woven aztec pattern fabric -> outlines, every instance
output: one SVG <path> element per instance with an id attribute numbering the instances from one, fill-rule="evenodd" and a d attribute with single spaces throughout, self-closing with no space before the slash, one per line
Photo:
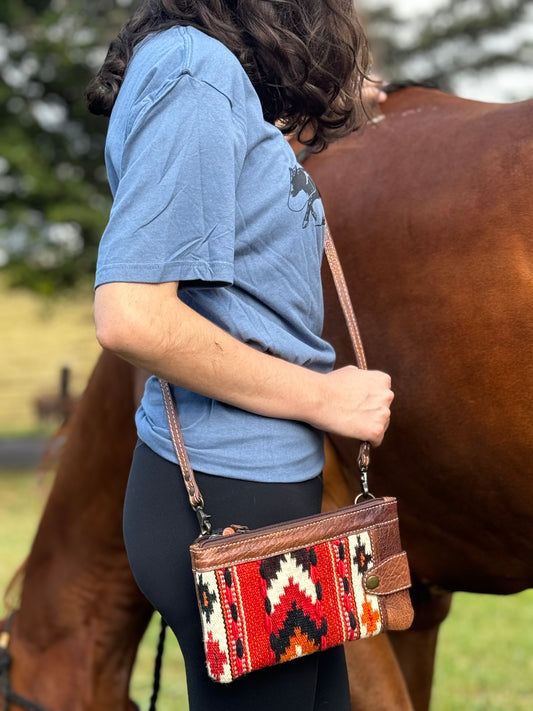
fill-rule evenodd
<path id="1" fill-rule="evenodd" d="M 201 615 L 208 674 L 216 682 L 229 682 L 252 671 L 332 647 L 347 641 L 376 635 L 382 630 L 382 617 L 378 595 L 369 594 L 363 587 L 363 576 L 373 565 L 372 539 L 368 532 L 361 532 L 279 555 L 195 574 L 198 599 Z"/>

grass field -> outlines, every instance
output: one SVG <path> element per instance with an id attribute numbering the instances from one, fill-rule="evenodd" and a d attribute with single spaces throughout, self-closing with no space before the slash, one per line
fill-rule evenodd
<path id="1" fill-rule="evenodd" d="M 48 477 L 42 482 L 33 472 L 0 470 L 0 599 L 12 575 L 28 553 L 46 498 L 51 483 Z M 187 708 L 184 675 L 180 652 L 174 639 L 168 634 L 165 653 L 163 687 L 158 704 L 158 711 L 179 711 Z M 155 615 L 140 648 L 133 678 L 131 695 L 139 704 L 142 711 L 146 711 L 151 693 L 152 671 L 159 630 L 159 622 Z M 0 619 L 5 616 L 5 607 L 0 601 Z"/>
<path id="2" fill-rule="evenodd" d="M 533 589 L 507 598 L 460 594 L 455 596 L 452 612 L 442 628 L 438 652 L 436 680 L 431 711 L 530 711 L 533 707 Z M 29 472 L 5 472 L 0 472 L 0 590 L 4 589 L 10 576 L 28 551 L 45 499 L 48 484 L 39 485 L 36 476 Z M 183 711 L 187 708 L 183 669 L 178 648 L 174 640 L 169 637 L 164 659 L 162 691 L 158 705 L 159 711 Z M 158 621 L 154 619 L 140 648 L 132 684 L 132 697 L 146 711 L 151 691 L 151 677 L 158 632 Z"/>
<path id="3" fill-rule="evenodd" d="M 443 626 L 440 638 L 432 711 L 529 711 L 533 706 L 533 590 L 511 597 L 503 598 L 456 594 L 451 614 Z M 0 436 L 26 433 L 40 429 L 33 411 L 33 400 L 39 394 L 57 392 L 59 369 L 66 364 L 72 371 L 72 394 L 80 394 L 99 352 L 94 336 L 91 286 L 47 304 L 23 292 L 6 292 L 0 279 L 0 327 L 3 338 L 0 374 Z M 0 471 L 0 595 L 12 574 L 27 553 L 45 500 L 48 483 L 39 484 L 34 473 Z M 174 640 L 169 638 L 164 660 L 162 692 L 158 706 L 159 711 L 184 711 L 187 707 L 183 671 L 179 651 Z M 145 711 L 150 697 L 152 668 L 158 633 L 158 621 L 154 619 L 140 648 L 132 684 L 132 696 Z"/>
<path id="4" fill-rule="evenodd" d="M 92 288 L 89 284 L 75 292 L 48 301 L 21 290 L 7 290 L 4 281 L 0 277 L 0 332 L 2 336 L 2 347 L 0 354 L 0 436 L 32 432 L 42 428 L 35 415 L 34 400 L 38 395 L 58 394 L 60 369 L 67 365 L 71 370 L 71 393 L 78 396 L 82 391 L 100 350 L 95 338 L 92 311 Z"/>

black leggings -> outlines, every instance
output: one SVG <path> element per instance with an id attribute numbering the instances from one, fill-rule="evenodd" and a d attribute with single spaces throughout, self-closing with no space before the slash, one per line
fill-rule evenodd
<path id="1" fill-rule="evenodd" d="M 212 682 L 207 675 L 200 622 L 189 558 L 189 546 L 199 533 L 198 521 L 189 504 L 178 467 L 159 456 L 143 443 L 136 446 L 127 489 L 124 513 L 124 537 L 131 568 L 139 586 L 147 598 L 162 615 L 176 635 L 185 661 L 190 711 L 273 711 L 350 711 L 348 680 L 343 648 L 339 647 L 256 672 L 228 684 Z M 322 487 L 321 477 L 294 484 L 268 484 L 195 473 L 215 529 L 231 523 L 241 523 L 253 528 L 315 513 L 320 510 Z"/>

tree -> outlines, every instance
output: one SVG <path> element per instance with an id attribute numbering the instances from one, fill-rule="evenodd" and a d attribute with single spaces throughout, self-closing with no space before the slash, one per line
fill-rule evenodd
<path id="1" fill-rule="evenodd" d="M 109 42 L 131 11 L 134 0 L 3 0 L 0 8 L 0 128 L 0 261 L 14 284 L 23 284 L 45 295 L 76 284 L 81 277 L 94 273 L 97 245 L 104 228 L 111 201 L 104 168 L 103 155 L 107 120 L 87 113 L 83 90 L 103 60 Z M 390 0 L 365 0 L 373 49 L 389 78 L 433 79 L 443 88 L 454 90 L 458 78 L 469 72 L 489 71 L 507 62 L 518 66 L 530 63 L 533 50 L 531 39 L 518 31 L 533 7 L 533 0 L 441 0 L 438 10 L 406 20 Z M 506 46 L 497 40 L 507 37 L 515 38 Z"/>
<path id="2" fill-rule="evenodd" d="M 12 283 L 25 285 L 44 294 L 75 284 L 79 277 L 94 270 L 96 248 L 111 203 L 103 161 L 106 120 L 90 115 L 85 106 L 84 89 L 104 57 L 106 45 L 124 19 L 126 9 L 109 0 L 100 0 L 92 5 L 78 0 L 5 0 L 0 7 L 0 69 L 4 81 L 0 87 L 0 202 L 0 263 L 8 266 Z"/>
<path id="3" fill-rule="evenodd" d="M 366 0 L 372 44 L 379 62 L 388 77 L 434 82 L 443 89 L 455 92 L 464 78 L 477 79 L 502 67 L 518 69 L 531 66 L 533 59 L 533 0 L 442 0 L 436 9 L 428 7 L 426 11 L 407 19 L 398 14 L 398 5 L 380 0 Z M 516 101 L 525 97 L 510 89 L 507 98 Z"/>

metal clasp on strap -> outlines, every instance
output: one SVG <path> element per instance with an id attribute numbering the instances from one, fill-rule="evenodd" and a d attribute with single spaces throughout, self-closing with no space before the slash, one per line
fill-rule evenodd
<path id="1" fill-rule="evenodd" d="M 7 650 L 9 645 L 11 633 L 11 628 L 16 614 L 16 610 L 13 610 L 5 622 L 4 629 L 0 630 L 0 649 Z"/>
<path id="2" fill-rule="evenodd" d="M 48 711 L 42 706 L 33 702 L 17 693 L 13 689 L 10 682 L 9 673 L 12 661 L 11 655 L 8 649 L 11 634 L 11 630 L 16 611 L 15 609 L 10 615 L 7 620 L 2 631 L 0 631 L 0 699 L 3 699 L 2 708 L 6 711 L 14 705 L 26 711 Z"/>
<path id="3" fill-rule="evenodd" d="M 355 503 L 358 503 L 362 499 L 373 499 L 376 497 L 369 491 L 368 482 L 368 473 L 370 461 L 370 444 L 364 441 L 361 446 L 357 463 L 360 471 L 360 478 L 361 492 L 355 499 Z"/>
<path id="4" fill-rule="evenodd" d="M 1 633 L 0 631 L 0 649 L 7 649 L 9 645 L 10 639 L 10 633 L 6 631 L 2 631 Z"/>
<path id="5" fill-rule="evenodd" d="M 209 522 L 210 515 L 205 512 L 204 507 L 203 497 L 200 502 L 195 506 L 192 507 L 195 512 L 200 526 L 201 535 L 208 535 L 212 533 L 212 525 L 210 521 Z"/>

